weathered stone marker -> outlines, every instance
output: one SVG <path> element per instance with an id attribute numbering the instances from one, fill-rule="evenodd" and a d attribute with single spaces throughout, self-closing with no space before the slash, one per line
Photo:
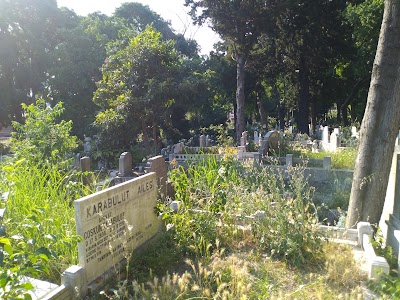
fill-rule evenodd
<path id="1" fill-rule="evenodd" d="M 82 241 L 78 244 L 79 265 L 84 271 L 84 282 L 83 286 L 87 286 L 122 260 L 135 249 L 153 237 L 159 231 L 158 218 L 154 211 L 157 198 L 157 178 L 155 173 L 147 174 L 80 199 L 74 202 L 76 218 L 77 233 L 82 237 Z"/>

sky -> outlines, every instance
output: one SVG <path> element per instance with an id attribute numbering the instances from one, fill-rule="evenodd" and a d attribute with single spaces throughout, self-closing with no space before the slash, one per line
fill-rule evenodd
<path id="1" fill-rule="evenodd" d="M 117 7 L 126 2 L 138 2 L 147 5 L 164 19 L 171 22 L 171 24 L 176 33 L 180 33 L 185 34 L 185 37 L 195 39 L 201 47 L 201 54 L 208 54 L 213 48 L 213 44 L 219 41 L 219 36 L 207 26 L 199 27 L 194 26 L 190 17 L 187 13 L 188 9 L 184 5 L 184 0 L 113 0 L 57 0 L 59 7 L 66 7 L 73 10 L 79 15 L 84 16 L 95 11 L 99 11 L 107 15 L 111 15 Z"/>

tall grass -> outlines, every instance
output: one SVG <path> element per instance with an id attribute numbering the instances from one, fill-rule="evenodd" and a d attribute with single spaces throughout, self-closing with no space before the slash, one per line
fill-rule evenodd
<path id="1" fill-rule="evenodd" d="M 19 241 L 23 239 L 34 253 L 38 249 L 48 249 L 54 259 L 50 261 L 50 272 L 47 279 L 55 282 L 59 281 L 61 271 L 70 265 L 78 263 L 77 246 L 80 237 L 76 235 L 75 215 L 72 201 L 89 192 L 80 182 L 77 175 L 72 171 L 61 170 L 55 165 L 44 163 L 39 166 L 22 158 L 21 160 L 4 165 L 2 169 L 2 180 L 0 184 L 0 192 L 9 192 L 8 200 L 5 204 L 6 212 L 4 223 L 6 228 L 7 235 L 13 241 L 14 247 L 18 248 Z"/>

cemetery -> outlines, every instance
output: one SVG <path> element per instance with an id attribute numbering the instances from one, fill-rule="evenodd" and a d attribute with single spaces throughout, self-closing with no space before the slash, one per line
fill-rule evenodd
<path id="1" fill-rule="evenodd" d="M 359 222 L 356 229 L 344 229 L 343 217 L 346 210 L 336 210 L 332 206 L 324 213 L 324 206 L 330 205 L 327 199 L 317 200 L 318 186 L 326 193 L 332 181 L 341 182 L 352 179 L 353 170 L 333 169 L 330 155 L 321 160 L 295 157 L 289 153 L 284 157 L 276 156 L 299 146 L 312 153 L 322 151 L 327 154 L 323 141 L 314 140 L 321 148 L 314 147 L 310 149 L 307 141 L 292 141 L 288 149 L 284 149 L 284 134 L 278 131 L 272 131 L 250 142 L 260 144 L 257 152 L 248 152 L 249 139 L 245 133 L 240 144 L 233 153 L 223 153 L 220 148 L 204 142 L 196 147 L 182 142 L 171 147 L 173 153 L 161 155 L 151 158 L 139 168 L 135 167 L 130 151 L 120 154 L 118 169 L 108 171 L 108 177 L 100 181 L 94 175 L 90 157 L 75 155 L 75 165 L 81 172 L 82 186 L 91 187 L 95 191 L 75 200 L 69 208 L 75 223 L 69 230 L 76 230 L 76 236 L 70 245 L 77 248 L 72 252 L 71 265 L 63 265 L 59 280 L 46 281 L 46 277 L 32 278 L 24 277 L 25 282 L 33 283 L 30 295 L 35 299 L 82 299 L 86 297 L 95 297 L 111 284 L 116 284 L 115 275 L 121 276 L 127 265 L 135 271 L 135 263 L 167 238 L 172 239 L 191 257 L 201 257 L 200 261 L 212 261 L 213 253 L 222 246 L 234 251 L 241 249 L 231 245 L 237 241 L 245 252 L 246 244 L 258 241 L 260 251 L 266 251 L 273 259 L 284 260 L 288 266 L 312 265 L 315 259 L 328 255 L 324 253 L 325 244 L 335 244 L 328 251 L 344 251 L 348 257 L 345 263 L 353 266 L 351 272 L 359 272 L 358 283 L 349 284 L 344 290 L 351 298 L 369 294 L 365 286 L 357 285 L 364 281 L 378 282 L 392 268 L 372 243 L 374 228 L 367 222 Z M 393 211 L 397 209 L 396 183 L 397 153 L 396 145 L 384 214 L 380 226 L 385 237 L 396 252 L 399 248 L 398 229 Z M 9 236 L 10 224 L 4 219 L 7 215 L 6 205 L 0 212 L 3 235 Z M 208 291 L 201 290 L 197 294 L 187 290 L 193 282 L 180 291 L 187 295 L 204 295 Z M 10 190 L 2 195 L 4 204 L 10 201 Z M 234 292 L 222 289 L 219 293 L 232 293 L 231 297 L 236 297 Z M 340 261 L 336 264 L 331 258 L 329 262 L 340 268 Z M 190 276 L 186 269 L 180 276 Z M 146 290 L 135 291 L 137 297 Z M 157 264 L 142 268 L 158 268 Z M 177 287 L 172 287 L 170 293 L 174 294 Z M 201 271 L 192 266 L 192 272 Z M 293 241 L 293 245 L 287 244 L 288 239 Z M 243 290 L 236 294 L 252 292 Z M 163 248 L 167 253 L 173 249 Z M 342 153 L 345 148 L 335 150 Z"/>
<path id="2" fill-rule="evenodd" d="M 400 44 L 400 1 L 390 0 L 328 1 L 185 0 L 126 2 L 112 1 L 0 0 L 0 299 L 21 300 L 213 299 L 217 300 L 276 299 L 400 299 Z M 165 17 L 165 8 L 176 14 L 184 28 L 178 29 L 176 22 Z M 211 32 L 217 37 L 212 49 L 205 51 L 203 42 L 211 42 Z M 84 2 L 90 10 L 83 16 L 75 12 Z M 195 33 L 207 27 L 209 32 L 204 41 Z"/>

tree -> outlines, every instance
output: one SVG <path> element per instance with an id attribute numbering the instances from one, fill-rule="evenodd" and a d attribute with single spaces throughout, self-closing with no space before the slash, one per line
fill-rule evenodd
<path id="1" fill-rule="evenodd" d="M 281 72 L 285 73 L 282 77 L 295 80 L 292 85 L 297 86 L 297 95 L 294 95 L 297 100 L 297 114 L 296 119 L 299 131 L 303 133 L 309 133 L 309 122 L 311 118 L 312 126 L 316 126 L 318 100 L 323 99 L 332 103 L 336 94 L 331 92 L 334 87 L 338 88 L 333 79 L 335 64 L 341 59 L 342 53 L 348 53 L 348 45 L 345 40 L 346 34 L 342 18 L 342 13 L 345 7 L 345 1 L 318 0 L 313 2 L 301 0 L 284 1 L 283 8 L 278 16 L 276 39 L 277 56 L 281 61 Z M 333 87 L 327 89 L 328 85 Z"/>
<path id="2" fill-rule="evenodd" d="M 58 42 L 52 53 L 48 55 L 48 59 L 53 61 L 48 71 L 49 75 L 45 83 L 47 94 L 46 100 L 53 100 L 64 102 L 65 111 L 62 116 L 64 120 L 73 120 L 73 133 L 83 139 L 84 134 L 88 135 L 93 129 L 91 125 L 94 121 L 97 107 L 93 101 L 93 94 L 96 90 L 96 82 L 101 79 L 101 73 L 100 69 L 106 57 L 106 45 L 113 39 L 117 39 L 119 30 L 126 29 L 123 21 L 95 13 L 83 18 L 69 28 L 64 27 L 57 31 L 57 38 Z M 66 19 L 70 23 L 78 17 L 72 12 L 63 10 Z"/>
<path id="3" fill-rule="evenodd" d="M 131 38 L 127 46 L 112 53 L 107 59 L 102 69 L 103 77 L 97 84 L 97 90 L 94 96 L 95 103 L 102 107 L 102 111 L 97 115 L 96 122 L 106 133 L 103 137 L 111 133 L 109 129 L 113 130 L 110 138 L 115 140 L 115 128 L 121 127 L 125 129 L 124 140 L 120 140 L 122 148 L 129 148 L 137 140 L 138 134 L 142 135 L 147 154 L 151 154 L 150 144 L 152 136 L 154 152 L 158 151 L 158 142 L 160 134 L 160 126 L 166 125 L 171 117 L 171 109 L 175 106 L 181 90 L 182 77 L 181 73 L 182 67 L 182 60 L 172 40 L 162 41 L 160 33 L 155 31 L 153 27 L 149 26 L 136 37 Z"/>
<path id="4" fill-rule="evenodd" d="M 272 8 L 271 1 L 239 0 L 226 0 L 222 1 L 208 0 L 185 0 L 186 5 L 191 7 L 191 15 L 195 22 L 200 24 L 204 22 L 208 19 L 211 20 L 213 29 L 220 34 L 223 39 L 228 42 L 231 47 L 232 58 L 236 61 L 237 71 L 236 81 L 237 85 L 236 90 L 236 137 L 239 142 L 242 133 L 245 129 L 245 68 L 249 53 L 256 42 L 261 32 L 260 27 L 268 27 L 270 21 L 268 17 L 273 15 L 269 12 Z"/>
<path id="5" fill-rule="evenodd" d="M 399 130 L 400 122 L 400 6 L 399 0 L 385 0 L 383 18 L 377 50 L 372 71 L 371 81 L 367 101 L 367 105 L 360 131 L 360 142 L 353 179 L 349 208 L 349 212 L 346 222 L 346 227 L 354 227 L 358 221 L 368 221 L 375 224 L 379 222 L 382 213 L 389 174 L 395 138 Z"/>
<path id="6" fill-rule="evenodd" d="M 33 102 L 37 94 L 42 92 L 43 88 L 42 83 L 46 78 L 46 73 L 49 62 L 47 58 L 49 53 L 53 48 L 55 39 L 55 31 L 57 27 L 57 19 L 58 15 L 57 4 L 55 0 L 17 0 L 13 1 L 7 0 L 0 0 L 0 92 L 1 96 L 0 103 L 0 109 L 1 123 L 9 125 L 11 120 L 22 120 L 21 102 L 29 101 Z"/>

